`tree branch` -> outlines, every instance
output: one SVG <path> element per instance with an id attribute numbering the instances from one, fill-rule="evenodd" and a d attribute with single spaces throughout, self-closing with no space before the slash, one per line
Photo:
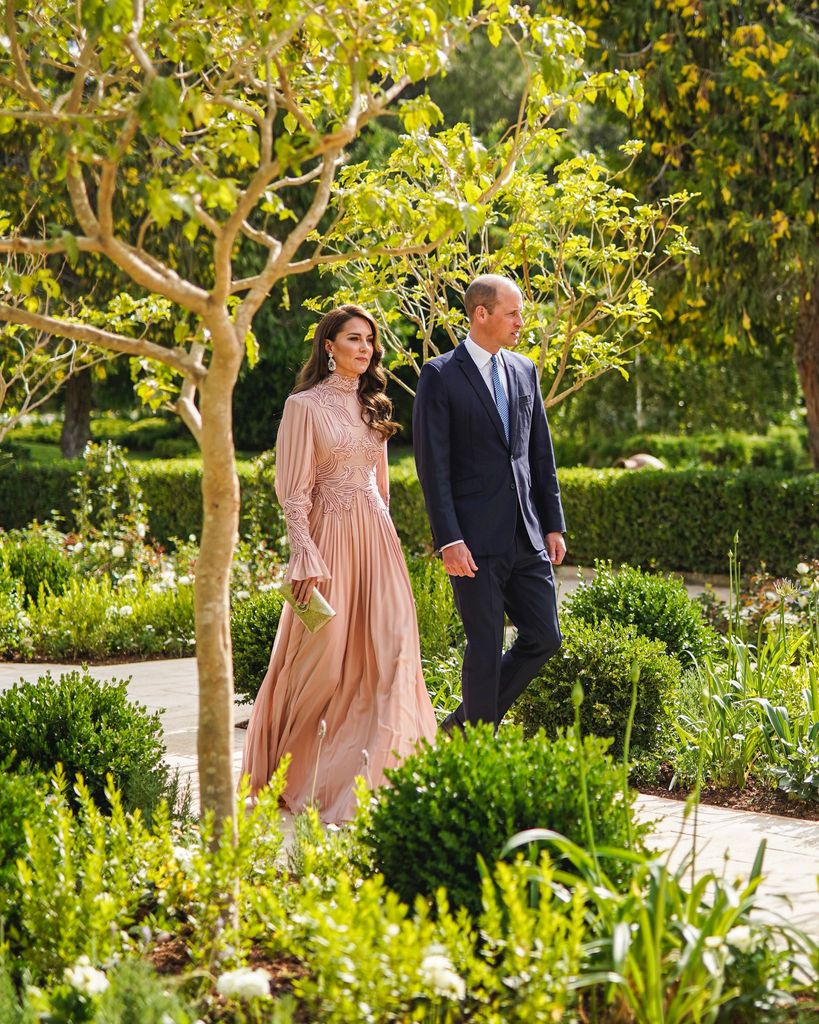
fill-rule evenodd
<path id="1" fill-rule="evenodd" d="M 48 334 L 69 339 L 110 351 L 122 353 L 137 357 L 144 357 L 156 360 L 174 368 L 184 375 L 190 375 L 198 384 L 204 379 L 207 373 L 200 361 L 195 363 L 184 349 L 172 349 L 144 340 L 130 338 L 89 325 L 66 321 L 53 317 L 29 312 L 0 302 L 0 321 L 33 328 Z"/>

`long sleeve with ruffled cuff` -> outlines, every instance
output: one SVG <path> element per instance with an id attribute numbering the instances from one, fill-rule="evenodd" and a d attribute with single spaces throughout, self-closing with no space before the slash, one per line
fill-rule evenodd
<path id="1" fill-rule="evenodd" d="M 309 522 L 316 471 L 316 456 L 310 403 L 296 394 L 286 401 L 276 443 L 276 463 L 275 490 L 285 517 L 290 553 L 290 559 L 285 575 L 286 580 L 299 580 L 315 576 L 320 581 L 329 581 L 332 577 L 310 533 Z"/>

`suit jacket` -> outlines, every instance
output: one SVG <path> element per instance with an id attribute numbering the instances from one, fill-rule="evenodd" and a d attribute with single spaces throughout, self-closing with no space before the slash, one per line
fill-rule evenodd
<path id="1" fill-rule="evenodd" d="M 565 529 L 553 449 L 534 362 L 509 350 L 505 351 L 510 419 L 510 442 L 506 441 L 500 416 L 490 391 L 465 346 L 428 361 L 422 368 L 413 409 L 413 434 L 415 458 L 436 549 L 462 538 L 474 556 L 503 555 L 511 547 L 519 513 L 535 550 L 544 550 L 544 534 Z"/>

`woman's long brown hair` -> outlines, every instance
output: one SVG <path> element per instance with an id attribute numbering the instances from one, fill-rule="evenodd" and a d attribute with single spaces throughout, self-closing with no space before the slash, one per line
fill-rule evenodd
<path id="1" fill-rule="evenodd" d="M 330 375 L 326 342 L 334 340 L 340 329 L 352 318 L 360 317 L 368 323 L 373 333 L 373 354 L 367 369 L 359 378 L 358 396 L 363 408 L 363 419 L 386 440 L 393 436 L 399 428 L 399 424 L 392 420 L 392 403 L 385 393 L 387 378 L 380 364 L 383 356 L 377 324 L 363 308 L 353 304 L 345 304 L 327 312 L 315 327 L 311 354 L 299 373 L 293 394 L 308 390 Z"/>

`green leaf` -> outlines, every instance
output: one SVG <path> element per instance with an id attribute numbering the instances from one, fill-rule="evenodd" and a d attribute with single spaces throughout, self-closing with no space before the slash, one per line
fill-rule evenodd
<path id="1" fill-rule="evenodd" d="M 78 264 L 80 253 L 76 238 L 71 232 L 64 230 L 61 234 L 60 239 L 65 248 L 66 255 L 69 263 L 73 269 Z"/>

